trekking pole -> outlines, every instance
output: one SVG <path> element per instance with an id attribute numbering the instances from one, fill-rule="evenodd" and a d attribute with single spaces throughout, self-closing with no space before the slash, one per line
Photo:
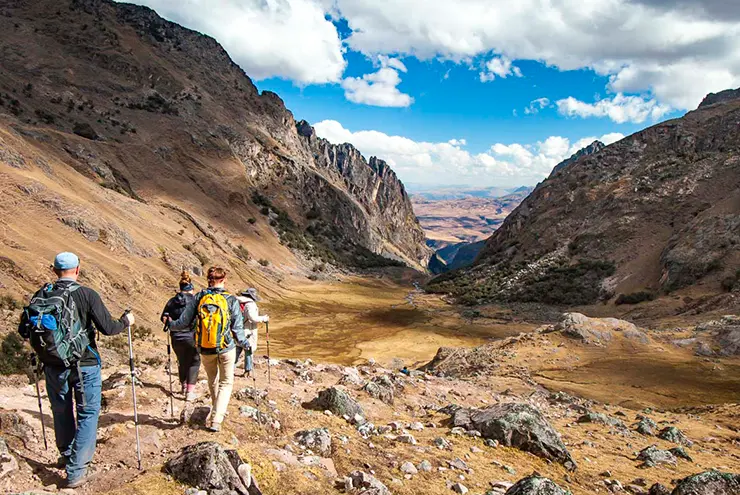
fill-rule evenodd
<path id="1" fill-rule="evenodd" d="M 31 354 L 31 364 L 34 369 L 36 391 L 38 403 L 40 418 L 41 422 L 42 434 L 44 442 L 45 450 L 48 450 L 48 446 L 46 432 L 45 428 L 44 419 L 41 396 L 39 384 L 39 363 L 36 358 L 36 354 Z"/>
<path id="2" fill-rule="evenodd" d="M 266 326 L 266 331 L 267 353 L 267 360 L 268 382 L 268 386 L 271 385 L 271 373 L 270 352 L 269 329 L 269 322 L 265 322 Z"/>
<path id="3" fill-rule="evenodd" d="M 171 336 L 169 330 L 169 323 L 164 323 L 164 330 L 167 334 L 167 346 L 168 364 L 167 369 L 169 377 L 170 404 L 171 413 L 171 417 L 175 418 L 174 417 L 174 402 L 172 377 L 171 360 Z M 166 312 L 164 316 L 168 317 L 170 316 Z"/>
<path id="4" fill-rule="evenodd" d="M 131 326 L 129 323 L 127 326 L 129 349 L 129 362 L 132 385 L 132 392 L 134 415 L 136 445 L 138 468 L 140 470 L 142 469 L 141 460 L 141 454 L 139 433 L 138 416 L 136 395 L 135 386 L 135 372 L 133 348 Z M 127 309 L 124 314 L 130 313 L 130 309 Z"/>

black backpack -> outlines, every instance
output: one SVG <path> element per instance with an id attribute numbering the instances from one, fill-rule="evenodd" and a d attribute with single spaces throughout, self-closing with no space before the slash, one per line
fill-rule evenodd
<path id="1" fill-rule="evenodd" d="M 81 320 L 72 293 L 80 288 L 78 284 L 62 287 L 49 283 L 35 294 L 24 311 L 30 342 L 42 362 L 48 365 L 70 367 L 77 364 L 90 344 L 88 330 L 82 327 Z"/>

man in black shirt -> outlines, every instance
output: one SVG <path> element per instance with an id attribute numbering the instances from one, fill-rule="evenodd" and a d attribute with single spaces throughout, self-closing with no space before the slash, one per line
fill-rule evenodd
<path id="1" fill-rule="evenodd" d="M 98 420 L 101 407 L 101 363 L 95 340 L 95 329 L 108 336 L 119 334 L 135 321 L 133 314 L 127 313 L 117 320 L 113 319 L 95 290 L 77 285 L 77 281 L 80 271 L 78 257 L 72 253 L 59 253 L 54 260 L 54 273 L 58 276 L 53 288 L 74 288 L 69 297 L 74 301 L 80 324 L 88 332 L 89 344 L 78 362 L 68 367 L 45 364 L 46 387 L 53 415 L 56 443 L 60 453 L 60 465 L 66 466 L 67 478 L 66 488 L 78 488 L 88 480 L 87 470 L 95 452 Z M 30 337 L 32 326 L 24 313 L 19 326 L 19 333 L 26 339 Z"/>

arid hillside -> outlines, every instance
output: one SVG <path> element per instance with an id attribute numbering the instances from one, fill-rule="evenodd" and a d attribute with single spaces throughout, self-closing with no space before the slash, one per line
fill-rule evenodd
<path id="1" fill-rule="evenodd" d="M 716 297 L 714 305 L 737 305 L 734 293 L 740 289 L 740 162 L 740 130 L 736 124 L 740 115 L 740 100 L 730 94 L 716 101 L 710 98 L 697 109 L 683 117 L 653 126 L 555 170 L 506 220 L 490 238 L 472 268 L 440 276 L 429 285 L 432 290 L 451 293 L 471 304 L 505 300 L 543 302 L 570 306 L 605 301 L 634 304 L 664 294 Z"/>
<path id="2" fill-rule="evenodd" d="M 51 254 L 62 249 L 78 250 L 83 260 L 83 279 L 122 304 L 150 304 L 152 291 L 166 289 L 182 267 L 199 274 L 204 266 L 217 261 L 232 268 L 237 285 L 254 284 L 273 291 L 286 275 L 319 278 L 336 268 L 367 268 L 402 263 L 422 270 L 429 254 L 403 185 L 383 161 L 373 158 L 367 161 L 350 145 L 334 146 L 316 137 L 308 123 L 296 121 L 276 94 L 259 91 L 215 40 L 161 19 L 148 8 L 102 0 L 28 1 L 4 2 L 0 8 L 0 164 L 3 210 L 0 244 L 0 280 L 2 290 L 15 298 L 46 280 Z"/>

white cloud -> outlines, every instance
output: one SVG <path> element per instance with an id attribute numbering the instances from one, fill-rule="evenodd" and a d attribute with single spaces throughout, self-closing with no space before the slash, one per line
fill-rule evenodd
<path id="1" fill-rule="evenodd" d="M 478 74 L 481 82 L 489 82 L 495 80 L 496 77 L 505 78 L 511 75 L 518 77 L 522 77 L 521 69 L 513 65 L 511 60 L 503 55 L 499 57 L 494 57 L 485 64 L 482 71 Z"/>
<path id="2" fill-rule="evenodd" d="M 526 115 L 532 114 L 537 114 L 540 110 L 545 108 L 550 105 L 550 101 L 547 97 L 542 97 L 531 101 L 529 106 L 523 110 Z"/>
<path id="3" fill-rule="evenodd" d="M 313 0 L 269 0 L 251 1 L 229 0 L 132 0 L 137 3 L 153 8 L 163 17 L 216 38 L 248 75 L 258 80 L 276 76 L 306 84 L 339 82 L 346 66 L 341 40 L 333 23 L 325 18 L 325 12 L 321 5 Z"/>
<path id="4" fill-rule="evenodd" d="M 559 113 L 566 116 L 584 118 L 597 117 L 601 118 L 606 117 L 617 123 L 642 123 L 649 118 L 654 121 L 672 111 L 669 106 L 660 104 L 653 100 L 635 96 L 627 96 L 619 93 L 613 97 L 597 101 L 593 103 L 587 103 L 572 97 L 556 101 Z"/>
<path id="5" fill-rule="evenodd" d="M 571 143 L 569 139 L 554 135 L 542 141 L 530 144 L 513 143 L 509 144 L 495 143 L 487 152 L 474 154 L 465 149 L 466 141 L 461 139 L 452 139 L 446 142 L 418 142 L 402 136 L 393 136 L 375 130 L 351 131 L 335 120 L 325 120 L 314 125 L 317 134 L 334 143 L 351 143 L 367 156 L 377 156 L 387 161 L 404 181 L 416 183 L 473 183 L 477 184 L 511 186 L 534 184 L 548 176 L 555 165 L 597 139 L 610 143 L 622 138 L 622 134 L 609 134 L 600 138 L 590 137 Z"/>
<path id="6" fill-rule="evenodd" d="M 504 53 L 512 60 L 536 60 L 563 70 L 590 68 L 613 79 L 609 87 L 616 92 L 640 93 L 651 92 L 658 100 L 675 108 L 694 108 L 706 93 L 740 85 L 740 16 L 718 15 L 732 8 L 693 9 L 671 2 L 660 0 L 561 0 L 554 2 L 539 0 L 461 0 L 438 2 L 423 0 L 323 0 L 332 3 L 334 13 L 345 18 L 353 32 L 347 40 L 348 46 L 371 56 L 378 54 L 410 54 L 422 59 L 440 58 L 463 62 L 492 53 Z"/>
<path id="7" fill-rule="evenodd" d="M 385 107 L 409 107 L 415 100 L 407 94 L 401 92 L 397 87 L 401 81 L 399 71 L 389 66 L 383 66 L 376 73 L 366 74 L 359 78 L 351 77 L 344 79 L 341 84 L 345 92 L 345 97 L 350 101 L 362 104 Z"/>

